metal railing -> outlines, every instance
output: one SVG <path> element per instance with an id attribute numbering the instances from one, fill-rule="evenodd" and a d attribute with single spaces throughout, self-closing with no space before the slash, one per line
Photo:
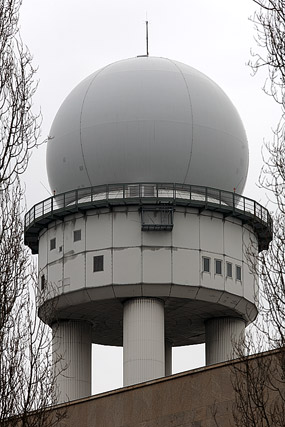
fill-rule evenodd
<path id="1" fill-rule="evenodd" d="M 128 183 L 124 184 L 110 184 L 79 189 L 74 190 L 59 194 L 40 202 L 32 207 L 25 216 L 25 234 L 34 225 L 49 222 L 59 217 L 63 217 L 69 213 L 79 210 L 85 210 L 100 207 L 114 205 L 139 204 L 145 204 L 149 203 L 156 204 L 170 203 L 174 205 L 183 205 L 219 211 L 237 217 L 244 217 L 247 223 L 250 220 L 254 221 L 263 227 L 272 237 L 272 219 L 267 209 L 255 201 L 235 193 L 213 188 L 193 185 L 166 183 Z"/>

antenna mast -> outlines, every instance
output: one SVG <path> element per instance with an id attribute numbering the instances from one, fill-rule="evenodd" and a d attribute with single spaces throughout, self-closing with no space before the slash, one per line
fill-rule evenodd
<path id="1" fill-rule="evenodd" d="M 145 21 L 146 25 L 146 56 L 149 56 L 148 41 L 148 20 Z"/>

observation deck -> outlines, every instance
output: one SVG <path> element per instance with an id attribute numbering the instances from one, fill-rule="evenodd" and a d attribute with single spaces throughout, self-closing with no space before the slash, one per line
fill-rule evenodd
<path id="1" fill-rule="evenodd" d="M 235 193 L 209 187 L 193 185 L 169 183 L 125 183 L 123 184 L 110 184 L 78 189 L 55 195 L 36 204 L 25 214 L 25 225 L 24 230 L 25 242 L 31 249 L 33 254 L 38 254 L 38 241 L 39 233 L 51 223 L 57 220 L 62 220 L 69 214 L 107 207 L 138 205 L 142 213 L 142 229 L 155 231 L 156 227 L 143 223 L 143 211 L 149 209 L 157 210 L 168 214 L 166 224 L 157 226 L 157 229 L 169 231 L 173 228 L 172 214 L 175 210 L 175 206 L 183 206 L 197 209 L 201 212 L 205 210 L 218 212 L 226 217 L 230 216 L 241 220 L 243 224 L 249 224 L 254 230 L 258 238 L 258 252 L 267 249 L 272 237 L 272 219 L 268 210 L 255 201 Z"/>

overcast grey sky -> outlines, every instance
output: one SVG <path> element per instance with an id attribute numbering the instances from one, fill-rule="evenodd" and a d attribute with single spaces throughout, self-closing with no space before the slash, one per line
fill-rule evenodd
<path id="1" fill-rule="evenodd" d="M 179 0 L 175 2 L 168 0 L 68 0 L 24 0 L 21 12 L 21 31 L 23 39 L 34 56 L 34 66 L 38 66 L 39 87 L 35 99 L 35 110 L 41 108 L 43 116 L 42 131 L 42 141 L 48 136 L 52 121 L 62 101 L 79 82 L 94 71 L 112 62 L 145 53 L 145 25 L 146 15 L 149 22 L 149 55 L 166 57 L 186 63 L 205 73 L 223 88 L 238 110 L 243 122 L 248 136 L 250 155 L 250 166 L 245 195 L 266 204 L 266 198 L 263 192 L 256 187 L 261 166 L 261 148 L 263 141 L 271 138 L 271 128 L 275 126 L 278 120 L 278 110 L 272 100 L 264 94 L 261 89 L 267 73 L 252 78 L 250 69 L 246 64 L 250 59 L 250 49 L 255 47 L 253 23 L 248 20 L 256 8 L 252 0 L 202 0 Z M 122 386 L 121 351 L 96 347 L 94 353 L 94 372 L 95 378 L 94 393 Z M 27 204 L 28 208 L 49 196 L 49 187 L 45 169 L 45 145 L 33 153 L 28 172 L 25 177 Z M 185 370 L 203 364 L 203 345 L 195 349 L 179 349 L 174 351 L 173 372 Z"/>

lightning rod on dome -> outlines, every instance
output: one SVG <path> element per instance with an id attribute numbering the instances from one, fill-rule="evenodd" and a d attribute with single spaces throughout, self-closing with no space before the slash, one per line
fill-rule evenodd
<path id="1" fill-rule="evenodd" d="M 148 20 L 145 21 L 146 25 L 146 56 L 149 56 L 148 41 Z"/>

